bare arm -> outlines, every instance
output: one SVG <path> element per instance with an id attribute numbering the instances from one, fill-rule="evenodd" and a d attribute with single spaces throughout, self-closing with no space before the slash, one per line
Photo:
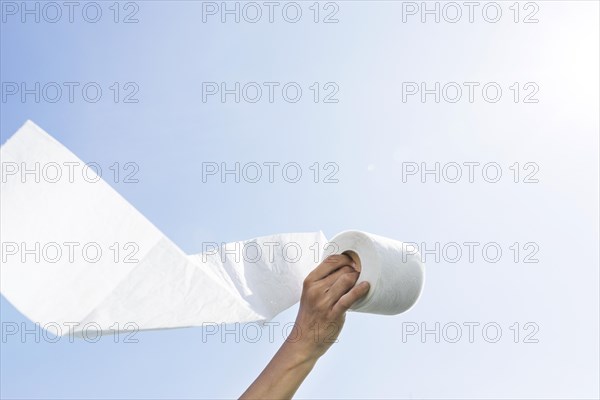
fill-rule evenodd
<path id="1" fill-rule="evenodd" d="M 347 255 L 343 254 L 329 257 L 316 267 L 305 279 L 298 313 L 294 327 L 286 340 L 267 366 L 241 397 L 241 399 L 290 399 L 310 372 L 318 360 L 336 340 L 343 326 L 346 312 L 355 302 L 367 294 L 369 287 L 367 282 L 354 286 L 358 278 L 360 269 L 360 259 L 354 254 Z"/>

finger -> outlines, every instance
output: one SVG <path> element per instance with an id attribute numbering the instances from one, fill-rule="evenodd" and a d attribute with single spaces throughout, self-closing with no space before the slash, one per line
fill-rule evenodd
<path id="1" fill-rule="evenodd" d="M 344 265 L 333 272 L 319 281 L 319 285 L 320 283 L 324 288 L 329 289 L 337 280 L 342 274 L 347 273 L 356 272 L 354 268 L 348 265 Z"/>
<path id="2" fill-rule="evenodd" d="M 370 283 L 364 281 L 355 286 L 349 291 L 341 297 L 333 307 L 333 313 L 340 315 L 344 313 L 354 304 L 368 293 L 370 288 Z"/>
<path id="3" fill-rule="evenodd" d="M 334 305 L 339 299 L 349 291 L 350 291 L 355 284 L 359 276 L 359 273 L 355 271 L 341 274 L 331 287 L 327 292 L 327 295 L 330 300 L 330 304 Z"/>
<path id="4" fill-rule="evenodd" d="M 354 263 L 355 270 L 356 269 L 359 273 L 361 270 L 361 265 L 360 258 L 356 252 L 349 250 L 347 252 L 346 250 L 343 254 L 347 255 L 351 258 Z"/>
<path id="5" fill-rule="evenodd" d="M 312 281 L 316 281 L 321 279 L 327 276 L 334 271 L 341 267 L 345 265 L 355 265 L 353 260 L 348 256 L 344 254 L 334 255 L 329 256 L 320 264 L 307 276 L 307 280 Z"/>

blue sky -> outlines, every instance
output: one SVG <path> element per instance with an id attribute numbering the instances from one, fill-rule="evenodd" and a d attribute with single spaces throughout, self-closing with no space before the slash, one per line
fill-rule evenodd
<path id="1" fill-rule="evenodd" d="M 329 237 L 342 230 L 358 229 L 428 246 L 468 242 L 499 243 L 505 254 L 499 262 L 427 259 L 427 281 L 421 301 L 408 313 L 392 317 L 349 313 L 340 341 L 325 355 L 299 391 L 298 398 L 405 398 L 598 397 L 598 2 L 535 2 L 539 10 L 521 8 L 517 24 L 509 2 L 500 2 L 503 18 L 492 24 L 475 12 L 475 22 L 420 22 L 418 13 L 402 24 L 402 3 L 353 1 L 319 4 L 319 23 L 314 23 L 314 2 L 298 2 L 303 17 L 296 23 L 286 22 L 277 8 L 274 23 L 222 22 L 212 14 L 202 23 L 202 1 L 147 1 L 119 3 L 118 23 L 114 23 L 114 2 L 97 2 L 103 14 L 97 23 L 87 22 L 77 7 L 71 24 L 63 7 L 59 22 L 20 18 L 22 3 L 2 1 L 0 71 L 4 97 L 10 81 L 27 85 L 78 82 L 74 100 L 49 101 L 51 91 L 36 104 L 33 96 L 8 95 L 1 103 L 0 136 L 3 143 L 30 118 L 84 160 L 104 165 L 137 163 L 139 183 L 108 182 L 186 253 L 201 252 L 203 242 L 227 242 L 280 232 L 322 231 Z M 226 398 L 238 396 L 262 369 L 283 340 L 280 328 L 271 342 L 265 331 L 257 344 L 217 334 L 204 340 L 201 328 L 137 333 L 138 343 L 114 343 L 111 338 L 94 343 L 60 341 L 55 343 L 10 337 L 1 343 L 1 394 L 3 398 Z M 496 104 L 484 101 L 478 88 L 474 102 L 402 101 L 402 82 L 480 82 L 498 82 L 504 94 Z M 504 177 L 492 185 L 478 175 L 473 183 L 402 181 L 402 167 L 408 163 L 499 163 Z M 276 175 L 275 182 L 202 181 L 204 163 L 299 163 L 304 177 L 296 184 Z M 219 101 L 218 96 L 202 101 L 202 82 L 257 83 L 299 84 L 304 93 L 297 103 L 286 102 L 277 89 L 274 102 Z M 413 323 L 434 327 L 436 323 L 497 323 L 504 332 L 499 343 L 487 343 L 479 333 L 473 343 L 411 339 L 403 343 L 402 332 Z M 513 262 L 510 246 L 514 243 L 537 243 L 539 263 Z M 513 183 L 511 164 L 536 163 L 538 184 Z M 511 328 L 517 321 L 522 335 L 524 323 L 537 324 L 539 343 L 514 342 Z M 2 297 L 1 323 L 30 323 Z M 536 83 L 538 103 L 514 102 L 510 86 L 519 81 L 520 97 L 532 92 L 525 83 Z M 94 103 L 85 100 L 79 88 L 91 83 L 102 88 L 102 97 Z M 335 163 L 337 183 L 323 183 L 325 163 Z M 281 325 L 294 320 L 294 307 L 274 320 Z M 534 11 L 539 23 L 521 23 L 524 16 Z M 315 184 L 310 167 L 317 163 L 322 174 Z M 337 87 L 336 104 L 322 101 Z M 133 103 L 124 103 L 125 95 L 137 90 Z M 122 23 L 131 12 L 138 23 Z M 338 23 L 322 23 L 331 12 Z M 319 89 L 318 103 L 313 99 L 315 81 Z M 120 92 L 115 104 L 115 81 Z"/>

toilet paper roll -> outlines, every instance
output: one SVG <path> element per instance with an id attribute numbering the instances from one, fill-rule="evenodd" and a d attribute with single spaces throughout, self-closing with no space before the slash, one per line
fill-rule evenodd
<path id="1" fill-rule="evenodd" d="M 242 323 L 269 320 L 299 301 L 304 278 L 318 265 L 321 253 L 313 251 L 318 248 L 327 254 L 352 250 L 358 254 L 363 265 L 359 281 L 370 281 L 371 287 L 368 297 L 353 307 L 355 311 L 383 314 L 397 314 L 410 308 L 418 298 L 423 284 L 423 267 L 417 254 L 413 254 L 400 242 L 363 232 L 351 231 L 336 235 L 329 244 L 322 232 L 279 234 L 226 244 L 226 248 L 248 249 L 263 255 L 256 261 L 241 257 L 233 257 L 225 251 L 208 251 L 195 255 L 186 254 L 108 184 L 92 171 L 84 175 L 52 175 L 52 179 L 31 179 L 31 174 L 24 176 L 19 172 L 36 168 L 86 165 L 76 155 L 32 122 L 28 122 L 0 148 L 3 175 L 0 184 L 0 228 L 2 239 L 2 256 L 0 260 L 0 292 L 22 313 L 42 326 L 57 325 L 64 328 L 75 322 L 74 334 L 91 327 L 103 333 L 127 329 L 132 324 L 139 330 L 161 329 L 225 323 Z M 286 257 L 280 252 L 272 253 L 274 249 L 290 248 L 298 250 L 298 257 Z M 90 259 L 83 250 L 89 245 L 98 252 Z M 124 250 L 115 260 L 115 244 Z M 70 334 L 63 328 L 62 335 Z"/>
<path id="2" fill-rule="evenodd" d="M 414 247 L 398 241 L 373 234 L 359 231 L 345 231 L 335 236 L 330 242 L 324 253 L 324 258 L 333 254 L 339 254 L 349 251 L 355 252 L 361 260 L 361 271 L 357 284 L 363 281 L 369 282 L 370 288 L 368 295 L 353 306 L 351 310 L 359 312 L 392 315 L 404 312 L 413 306 L 419 298 L 424 284 L 425 270 L 419 254 Z"/>

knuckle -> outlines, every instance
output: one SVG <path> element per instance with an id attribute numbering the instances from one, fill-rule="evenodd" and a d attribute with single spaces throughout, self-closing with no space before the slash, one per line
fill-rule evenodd
<path id="1" fill-rule="evenodd" d="M 341 278 L 343 283 L 348 284 L 352 284 L 356 281 L 357 277 L 358 276 L 353 276 L 356 274 L 349 273 L 345 273 L 347 274 L 343 274 Z"/>
<path id="2" fill-rule="evenodd" d="M 337 261 L 339 257 L 338 255 L 329 255 L 329 256 L 325 258 L 324 262 L 329 263 L 333 263 L 337 262 Z"/>
<path id="3" fill-rule="evenodd" d="M 354 272 L 354 269 L 352 267 L 348 266 L 344 266 L 341 268 L 341 272 L 344 274 L 346 274 Z"/>
<path id="4" fill-rule="evenodd" d="M 342 298 L 344 299 L 340 299 L 340 304 L 343 309 L 344 310 L 345 310 L 349 309 L 352 303 L 350 299 L 346 298 Z"/>
<path id="5" fill-rule="evenodd" d="M 303 290 L 307 290 L 311 285 L 311 282 L 310 277 L 306 277 L 308 278 L 305 278 L 302 285 L 303 289 Z"/>

